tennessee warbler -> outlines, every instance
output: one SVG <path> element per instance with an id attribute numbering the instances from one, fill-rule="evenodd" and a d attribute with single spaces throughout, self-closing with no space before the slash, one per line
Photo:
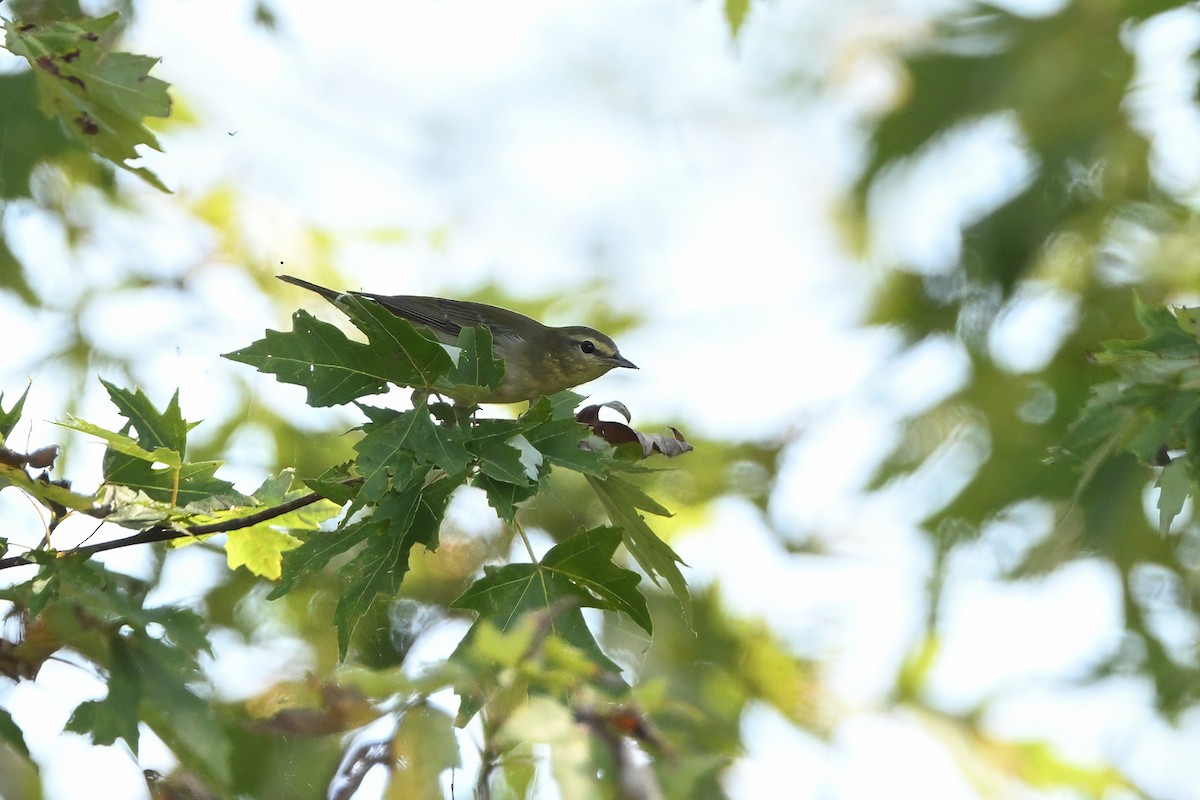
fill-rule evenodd
<path id="1" fill-rule="evenodd" d="M 494 354 L 505 361 L 505 369 L 502 384 L 478 401 L 489 403 L 513 403 L 533 399 L 577 386 L 599 377 L 616 367 L 638 368 L 621 354 L 612 339 L 599 331 L 585 326 L 550 327 L 520 313 L 487 304 L 434 297 L 401 295 L 389 296 L 360 292 L 340 292 L 288 275 L 278 275 L 279 280 L 313 291 L 331 302 L 345 294 L 366 298 L 413 324 L 426 327 L 443 343 L 454 344 L 462 327 L 487 327 L 492 334 Z"/>

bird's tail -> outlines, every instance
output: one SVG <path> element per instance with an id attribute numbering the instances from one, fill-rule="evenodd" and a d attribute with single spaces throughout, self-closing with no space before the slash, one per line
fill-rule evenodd
<path id="1" fill-rule="evenodd" d="M 335 301 L 342 293 L 310 282 L 290 275 L 276 275 L 279 280 L 307 289 L 320 295 L 331 302 Z"/>

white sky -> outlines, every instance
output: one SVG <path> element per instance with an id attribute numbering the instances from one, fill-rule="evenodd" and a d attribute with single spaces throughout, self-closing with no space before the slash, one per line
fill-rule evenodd
<path id="1" fill-rule="evenodd" d="M 988 453 L 987 439 L 964 427 L 912 480 L 864 501 L 866 472 L 895 443 L 897 421 L 936 402 L 968 379 L 969 362 L 953 340 L 933 340 L 905 353 L 887 332 L 856 330 L 873 275 L 849 256 L 835 215 L 864 153 L 859 118 L 887 93 L 892 77 L 870 46 L 914 31 L 928 3 L 757 2 L 737 47 L 729 42 L 719 3 L 689 0 L 542 2 L 279 3 L 280 36 L 251 28 L 249 1 L 144 3 L 129 48 L 164 56 L 158 71 L 204 122 L 199 128 L 167 131 L 148 163 L 184 200 L 229 181 L 248 198 L 239 211 L 263 262 L 303 273 L 299 226 L 311 224 L 346 239 L 338 264 L 371 291 L 455 294 L 491 281 L 518 295 L 564 294 L 557 322 L 586 321 L 589 299 L 573 300 L 572 289 L 603 278 L 612 303 L 640 311 L 648 322 L 619 340 L 641 371 L 614 373 L 589 387 L 598 399 L 622 398 L 639 420 L 669 421 L 698 436 L 790 440 L 768 520 L 738 500 L 719 503 L 703 527 L 677 543 L 695 586 L 714 579 L 737 612 L 766 620 L 800 651 L 822 653 L 846 717 L 829 743 L 820 743 L 761 708 L 745 719 L 748 753 L 726 783 L 733 798 L 776 796 L 785 784 L 801 797 L 976 797 L 928 726 L 907 716 L 879 713 L 895 670 L 920 630 L 933 554 L 915 526 Z M 1039 581 L 1002 585 L 986 535 L 979 551 L 960 553 L 946 589 L 943 656 L 934 674 L 934 696 L 955 712 L 1006 691 L 986 721 L 1007 736 L 1048 736 L 1083 761 L 1112 759 L 1160 798 L 1200 797 L 1200 777 L 1191 766 L 1200 728 L 1194 716 L 1173 732 L 1151 715 L 1146 687 L 1129 680 L 1082 691 L 1062 688 L 1111 648 L 1122 627 L 1110 573 L 1086 561 Z M 115 295 L 80 323 L 115 353 L 142 352 L 139 382 L 160 403 L 179 385 L 186 418 L 224 418 L 240 403 L 220 376 L 245 368 L 216 358 L 282 323 L 232 266 L 203 272 L 195 290 L 207 306 L 195 309 L 167 288 Z M 1012 125 L 998 118 L 942 143 L 942 151 L 893 176 L 875 200 L 904 208 L 906 193 L 920 191 L 926 205 L 880 222 L 880 258 L 905 256 L 936 272 L 958 257 L 957 226 L 1020 185 L 1029 168 Z M 74 263 L 35 215 L 11 215 L 8 231 L 46 290 L 70 292 L 75 281 L 108 285 L 131 267 L 169 280 L 211 246 L 154 193 L 145 192 L 139 213 L 108 225 L 84 264 Z M 42 679 L 1 698 L 30 732 L 54 799 L 88 796 L 71 775 L 82 774 L 140 799 L 138 771 L 126 755 L 56 735 L 74 703 L 104 691 L 53 665 Z M 1036 370 L 1077 313 L 1069 298 L 1033 288 L 1007 311 L 989 345 L 1013 371 Z M 246 660 L 302 672 L 302 655 L 223 643 L 212 675 L 224 689 Z M 16 394 L 32 374 L 31 409 L 55 408 L 56 376 L 32 360 L 0 364 L 0 388 Z M 993 540 L 1031 542 L 1053 522 L 1043 508 L 1031 507 Z M 769 524 L 798 539 L 813 533 L 835 552 L 829 559 L 784 554 Z M 235 453 L 228 474 L 251 487 L 261 478 L 252 441 Z M 780 84 L 783 68 L 809 70 L 833 90 L 809 94 Z M 256 384 L 259 399 L 294 405 L 300 395 L 265 378 Z M 920 170 L 948 168 L 962 180 L 931 196 Z M 78 486 L 99 471 L 84 449 L 70 465 Z M 367 234 L 387 227 L 410 232 L 404 244 L 373 242 Z M 55 320 L 27 320 L 32 342 L 55 335 Z M 116 422 L 92 386 L 89 420 Z M 38 423 L 30 439 L 56 441 L 62 432 Z M 11 528 L 28 524 L 28 512 L 3 507 Z M 189 574 L 210 575 L 222 565 L 189 560 Z M 144 558 L 114 554 L 128 570 L 144 569 Z"/>

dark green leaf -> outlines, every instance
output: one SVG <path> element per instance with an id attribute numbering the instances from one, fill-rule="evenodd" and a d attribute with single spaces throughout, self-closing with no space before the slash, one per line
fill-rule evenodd
<path id="1" fill-rule="evenodd" d="M 386 368 L 382 374 L 391 384 L 418 388 L 431 388 L 452 366 L 451 358 L 441 344 L 420 334 L 413 325 L 370 299 L 349 294 L 338 296 L 336 304 L 366 336 L 372 349 L 379 354 Z"/>
<path id="2" fill-rule="evenodd" d="M 495 480 L 525 486 L 535 482 L 541 466 L 541 455 L 519 434 L 510 439 L 502 440 L 497 437 L 489 437 L 469 442 L 468 447 L 477 456 L 481 473 Z"/>
<path id="3" fill-rule="evenodd" d="M 585 400 L 584 396 L 570 390 L 565 390 L 544 399 L 551 405 L 551 419 L 574 419 L 574 410 Z M 539 400 L 539 404 L 543 401 Z"/>
<path id="4" fill-rule="evenodd" d="M 140 636 L 132 643 L 143 682 L 141 711 L 147 724 L 187 766 L 216 787 L 228 785 L 231 779 L 230 759 L 232 748 L 228 734 L 215 724 L 214 713 L 209 701 L 199 696 L 188 687 L 199 677 L 199 670 L 195 662 L 178 648 L 146 636 Z"/>
<path id="5" fill-rule="evenodd" d="M 168 468 L 156 469 L 146 461 L 108 450 L 103 458 L 105 482 L 127 486 L 142 491 L 152 498 L 161 502 L 175 502 L 176 506 L 184 507 L 194 503 L 207 507 L 227 507 L 247 503 L 247 498 L 234 490 L 232 483 L 214 476 L 220 464 L 216 462 L 185 463 L 179 471 L 177 484 L 175 472 Z"/>
<path id="6" fill-rule="evenodd" d="M 369 503 L 377 502 L 393 487 L 397 490 L 423 479 L 430 469 L 429 465 L 420 463 L 408 440 L 409 433 L 417 423 L 416 412 L 399 413 L 392 411 L 387 422 L 369 422 L 361 428 L 365 436 L 354 446 L 359 458 L 355 468 L 365 481 L 351 508 L 351 512 Z"/>
<path id="7" fill-rule="evenodd" d="M 338 630 L 339 654 L 344 658 L 355 626 L 380 593 L 396 594 L 408 569 L 408 558 L 412 548 L 417 543 L 416 537 L 410 535 L 422 493 L 415 488 L 402 493 L 390 492 L 373 511 L 371 519 L 374 530 L 367 540 L 366 547 L 339 571 L 343 588 L 333 617 Z"/>
<path id="8" fill-rule="evenodd" d="M 307 404 L 318 407 L 345 404 L 363 396 L 381 393 L 385 388 L 390 370 L 385 362 L 385 355 L 369 345 L 351 341 L 333 325 L 318 320 L 306 311 L 300 310 L 293 315 L 293 332 L 266 331 L 264 338 L 242 349 L 223 355 L 227 358 L 256 367 L 261 372 L 274 374 L 279 381 L 305 387 L 307 391 Z"/>
<path id="9" fill-rule="evenodd" d="M 106 482 L 130 487 L 162 502 L 172 502 L 181 507 L 196 504 L 209 508 L 249 503 L 248 498 L 235 491 L 231 482 L 215 478 L 218 462 L 181 463 L 187 444 L 187 433 L 195 424 L 182 419 L 177 391 L 161 413 L 140 389 L 133 393 L 102 380 L 113 402 L 128 422 L 121 434 L 109 434 L 86 423 L 76 423 L 73 427 L 107 437 L 109 442 L 103 461 Z M 173 464 L 182 464 L 177 471 L 169 465 L 156 467 L 150 458 L 150 451 Z M 136 448 L 125 447 L 130 427 L 137 431 Z"/>
<path id="10" fill-rule="evenodd" d="M 343 659 L 347 652 L 351 635 L 358 622 L 379 594 L 396 595 L 407 572 L 409 555 L 414 545 L 420 544 L 431 550 L 436 549 L 439 528 L 451 493 L 463 482 L 464 477 L 446 475 L 423 486 L 413 486 L 403 492 L 391 492 L 382 499 L 371 515 L 373 529 L 365 548 L 340 571 L 345 586 L 334 613 L 334 621 L 338 630 L 339 653 Z"/>
<path id="11" fill-rule="evenodd" d="M 421 405 L 405 414 L 385 430 L 394 435 L 397 446 L 409 449 L 420 460 L 436 466 L 449 473 L 463 473 L 473 457 L 465 445 L 468 436 L 467 432 L 455 425 L 438 425 L 434 423 L 427 408 Z"/>
<path id="12" fill-rule="evenodd" d="M 64 727 L 67 731 L 90 735 L 94 743 L 100 745 L 111 745 L 120 737 L 136 755 L 139 741 L 138 726 L 140 719 L 139 710 L 143 689 L 142 673 L 129 645 L 121 635 L 110 636 L 107 688 L 107 695 L 103 700 L 87 701 L 78 706 Z"/>
<path id="13" fill-rule="evenodd" d="M 38 98 L 35 74 L 31 72 L 0 75 L 0 107 L 6 110 L 0 117 L 0 141 L 4 142 L 3 158 L 0 158 L 0 198 L 14 199 L 30 197 L 30 177 L 35 167 L 44 162 L 54 160 L 70 149 L 72 145 L 61 125 L 37 111 Z M 0 238 L 0 284 L 13 289 L 28 302 L 34 301 L 34 294 L 25 281 L 18 263 Z"/>
<path id="14" fill-rule="evenodd" d="M 619 567 L 612 562 L 612 557 L 622 539 L 621 530 L 610 527 L 598 527 L 574 535 L 550 550 L 541 562 L 542 569 L 562 576 L 578 586 L 585 588 L 603 601 L 600 607 L 626 614 L 648 634 L 652 633 L 652 623 L 646 601 L 636 587 L 642 578 L 632 571 Z"/>
<path id="15" fill-rule="evenodd" d="M 344 505 L 355 498 L 360 488 L 360 484 L 353 481 L 352 462 L 347 462 L 329 468 L 317 478 L 307 479 L 303 482 L 313 491 L 339 505 Z"/>
<path id="16" fill-rule="evenodd" d="M 585 622 L 580 607 L 597 605 L 597 601 L 586 591 L 561 574 L 545 570 L 538 564 L 508 564 L 500 567 L 485 567 L 485 574 L 452 603 L 452 607 L 474 610 L 480 615 L 458 650 L 468 646 L 473 633 L 484 619 L 503 632 L 510 630 L 527 614 L 536 613 L 544 615 L 543 621 L 549 632 L 582 651 L 601 669 L 616 675 L 621 671 L 602 651 Z"/>
<path id="17" fill-rule="evenodd" d="M 485 491 L 490 505 L 501 519 L 510 524 L 514 522 L 518 504 L 528 499 L 537 493 L 538 488 L 537 484 L 520 485 L 509 482 L 496 480 L 483 473 L 472 477 L 472 484 Z"/>
<path id="18" fill-rule="evenodd" d="M 1186 331 L 1176 314 L 1184 313 L 1189 320 L 1194 320 L 1193 309 L 1183 308 L 1173 311 L 1168 308 L 1147 304 L 1135 292 L 1134 297 L 1135 316 L 1147 333 L 1146 339 L 1142 340 L 1146 349 L 1162 352 L 1177 346 L 1188 347 L 1194 351 L 1197 347 L 1195 331 Z"/>
<path id="19" fill-rule="evenodd" d="M 268 595 L 269 600 L 278 599 L 292 590 L 303 576 L 320 571 L 336 556 L 345 552 L 363 541 L 379 526 L 368 519 L 352 522 L 335 531 L 320 531 L 310 534 L 300 547 L 283 553 L 281 579 Z"/>
<path id="20" fill-rule="evenodd" d="M 525 434 L 530 443 L 542 453 L 550 463 L 582 473 L 595 476 L 602 476 L 611 460 L 604 449 L 595 450 L 582 448 L 580 444 L 588 435 L 588 428 L 572 418 L 568 419 L 560 419 L 548 420 L 531 429 Z"/>
<path id="21" fill-rule="evenodd" d="M 151 623 L 162 626 L 162 641 L 178 649 L 193 660 L 200 654 L 211 654 L 211 646 L 207 637 L 206 620 L 196 613 L 188 609 L 170 606 L 142 608 L 138 615 L 142 627 Z"/>
<path id="22" fill-rule="evenodd" d="M 28 758 L 30 754 L 21 729 L 15 722 L 7 710 L 0 708 L 0 741 L 5 742 L 18 753 Z"/>

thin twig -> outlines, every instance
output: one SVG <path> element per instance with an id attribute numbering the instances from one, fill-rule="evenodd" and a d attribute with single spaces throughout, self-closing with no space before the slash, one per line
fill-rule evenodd
<path id="1" fill-rule="evenodd" d="M 192 526 L 182 530 L 166 526 L 154 526 L 129 537 L 70 549 L 56 553 L 60 557 L 81 554 L 91 554 L 134 545 L 165 541 L 181 538 L 225 532 L 246 528 L 286 514 L 325 498 L 321 494 L 313 492 L 246 516 L 215 523 Z M 0 558 L 0 570 L 37 563 L 24 555 Z"/>

